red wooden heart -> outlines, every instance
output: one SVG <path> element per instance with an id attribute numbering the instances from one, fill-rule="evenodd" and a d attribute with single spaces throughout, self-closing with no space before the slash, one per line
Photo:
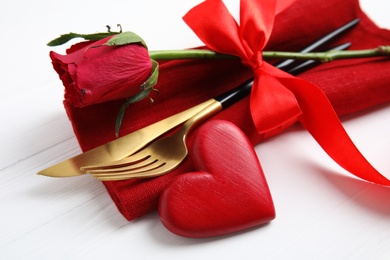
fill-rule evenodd
<path id="1" fill-rule="evenodd" d="M 257 226 L 268 222 L 275 218 L 275 211 L 271 195 L 261 167 L 256 154 L 250 142 L 241 130 L 230 122 L 219 120 L 213 120 L 202 125 L 196 134 L 190 154 L 197 172 L 186 173 L 176 178 L 162 193 L 159 202 L 159 213 L 161 221 L 167 229 L 176 234 L 188 237 L 206 237 L 222 235 Z"/>

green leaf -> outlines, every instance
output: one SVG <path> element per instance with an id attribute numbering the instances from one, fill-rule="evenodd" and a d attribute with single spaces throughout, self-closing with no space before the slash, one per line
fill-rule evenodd
<path id="1" fill-rule="evenodd" d="M 158 81 L 159 71 L 159 64 L 155 60 L 151 60 L 152 64 L 152 73 L 151 75 L 146 82 L 142 84 L 141 88 L 145 90 L 148 89 L 152 88 L 156 85 Z"/>
<path id="2" fill-rule="evenodd" d="M 116 137 L 120 136 L 119 135 L 119 132 L 122 122 L 124 114 L 128 106 L 133 103 L 138 102 L 143 99 L 149 95 L 152 89 L 153 88 L 148 88 L 150 89 L 145 89 L 134 95 L 126 99 L 125 103 L 123 103 L 118 113 L 116 120 L 115 131 Z"/>
<path id="3" fill-rule="evenodd" d="M 89 34 L 85 34 L 71 33 L 73 32 L 70 33 L 61 35 L 57 38 L 51 41 L 46 45 L 51 46 L 56 46 L 64 44 L 69 41 L 75 38 L 82 38 L 85 40 L 99 40 L 107 37 L 110 36 L 118 34 L 120 32 L 108 32 Z"/>
<path id="4" fill-rule="evenodd" d="M 142 44 L 146 49 L 147 47 L 147 46 L 143 39 L 135 33 L 127 31 L 128 32 L 123 32 L 114 36 L 108 41 L 107 41 L 106 45 L 111 46 L 117 46 L 130 44 L 134 43 L 138 43 Z"/>
<path id="5" fill-rule="evenodd" d="M 93 41 L 98 40 L 114 35 L 122 33 L 122 28 L 120 24 L 116 25 L 119 27 L 119 32 L 113 32 L 112 33 L 111 28 L 108 24 L 106 27 L 107 27 L 107 32 L 102 32 L 90 34 L 82 34 L 70 32 L 71 33 L 61 35 L 57 38 L 51 41 L 46 45 L 51 46 L 56 46 L 61 45 L 75 38 L 82 38 L 85 40 L 89 40 Z"/>

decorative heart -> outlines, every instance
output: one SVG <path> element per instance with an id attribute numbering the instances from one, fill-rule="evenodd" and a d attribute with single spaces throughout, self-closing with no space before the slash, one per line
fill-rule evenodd
<path id="1" fill-rule="evenodd" d="M 230 122 L 221 120 L 212 120 L 201 126 L 196 133 L 190 154 L 197 172 L 186 173 L 177 177 L 162 193 L 159 202 L 159 215 L 164 226 L 172 232 L 178 235 L 195 238 L 217 236 L 239 231 L 266 223 L 275 218 L 275 211 L 271 195 L 257 156 L 249 140 L 239 128 Z"/>

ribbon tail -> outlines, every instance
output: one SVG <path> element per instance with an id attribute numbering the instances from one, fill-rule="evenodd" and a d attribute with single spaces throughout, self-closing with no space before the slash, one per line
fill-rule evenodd
<path id="1" fill-rule="evenodd" d="M 299 120 L 302 124 L 310 133 L 330 157 L 343 168 L 356 176 L 366 181 L 386 186 L 390 186 L 390 180 L 377 171 L 366 159 L 361 153 L 350 138 L 342 125 L 329 100 L 320 88 L 309 82 L 296 78 L 279 78 L 279 80 L 295 94 L 302 112 Z"/>
<path id="2" fill-rule="evenodd" d="M 252 117 L 257 129 L 260 134 L 272 131 L 279 128 L 283 128 L 284 125 L 289 124 L 296 121 L 301 113 L 299 106 L 293 93 L 281 84 L 278 79 L 265 71 L 260 69 L 255 72 L 256 74 L 253 85 L 250 98 L 250 108 Z"/>

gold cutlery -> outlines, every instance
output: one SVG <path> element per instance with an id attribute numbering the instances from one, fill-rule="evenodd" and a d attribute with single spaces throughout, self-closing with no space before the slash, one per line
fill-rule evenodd
<path id="1" fill-rule="evenodd" d="M 119 180 L 135 178 L 155 177 L 166 173 L 178 167 L 182 161 L 186 158 L 188 151 L 186 144 L 186 138 L 189 132 L 201 123 L 236 101 L 249 94 L 253 81 L 249 81 L 234 90 L 212 100 L 211 104 L 185 122 L 181 128 L 172 135 L 158 139 L 144 148 L 132 155 L 119 161 L 106 163 L 107 164 L 94 165 L 80 168 L 83 170 L 102 181 L 115 180 Z"/>
<path id="2" fill-rule="evenodd" d="M 184 122 L 203 109 L 212 103 L 212 101 L 208 100 L 196 106 L 143 128 L 139 130 L 105 144 L 97 147 L 74 157 L 54 165 L 37 173 L 40 175 L 55 177 L 69 177 L 82 175 L 86 173 L 80 170 L 82 166 L 98 164 L 105 162 L 110 162 L 122 159 L 134 153 L 158 137 Z"/>

